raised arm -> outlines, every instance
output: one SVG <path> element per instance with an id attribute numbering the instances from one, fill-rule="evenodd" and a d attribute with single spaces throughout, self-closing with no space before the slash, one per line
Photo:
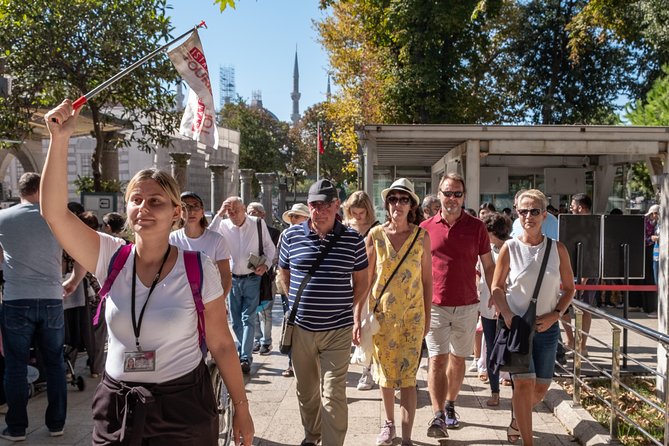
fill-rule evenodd
<path id="1" fill-rule="evenodd" d="M 45 115 L 46 124 L 51 136 L 48 153 L 41 177 L 40 194 L 40 210 L 56 238 L 69 255 L 88 271 L 95 272 L 99 251 L 99 237 L 96 231 L 90 228 L 67 209 L 68 194 L 67 187 L 67 159 L 69 140 L 75 128 L 79 110 L 72 110 L 72 104 L 70 100 L 66 100 Z"/>

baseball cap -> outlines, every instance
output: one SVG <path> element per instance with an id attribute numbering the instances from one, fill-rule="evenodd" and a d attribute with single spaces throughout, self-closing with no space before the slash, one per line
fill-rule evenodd
<path id="1" fill-rule="evenodd" d="M 195 192 L 189 191 L 185 191 L 181 193 L 180 198 L 182 201 L 186 198 L 193 198 L 197 200 L 203 208 L 204 206 L 203 201 Z"/>
<path id="2" fill-rule="evenodd" d="M 307 202 L 310 203 L 320 201 L 329 202 L 333 201 L 338 198 L 338 194 L 336 189 L 332 182 L 326 179 L 323 179 L 318 181 L 311 185 L 308 192 L 308 197 Z"/>

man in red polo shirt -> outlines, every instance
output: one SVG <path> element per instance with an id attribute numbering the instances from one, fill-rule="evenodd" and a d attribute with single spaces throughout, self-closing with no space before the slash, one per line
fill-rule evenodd
<path id="1" fill-rule="evenodd" d="M 478 219 L 467 214 L 462 208 L 465 198 L 465 181 L 459 174 L 446 174 L 440 181 L 438 196 L 441 202 L 441 212 L 420 225 L 429 232 L 431 243 L 433 286 L 433 293 L 430 330 L 426 337 L 429 354 L 428 388 L 435 416 L 428 429 L 428 437 L 447 438 L 447 428 L 455 428 L 460 425 L 455 412 L 455 402 L 465 376 L 465 358 L 471 354 L 478 314 L 478 302 L 476 265 L 480 256 L 488 286 L 492 281 L 494 269 L 489 238 L 485 225 Z"/>

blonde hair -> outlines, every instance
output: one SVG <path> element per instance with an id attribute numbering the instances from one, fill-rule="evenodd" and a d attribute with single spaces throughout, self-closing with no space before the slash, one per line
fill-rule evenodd
<path id="1" fill-rule="evenodd" d="M 354 219 L 350 211 L 351 208 L 361 208 L 366 210 L 367 216 L 367 224 L 375 223 L 376 219 L 375 213 L 371 199 L 367 193 L 363 191 L 356 191 L 347 198 L 342 205 L 345 223 Z"/>
<path id="2" fill-rule="evenodd" d="M 180 196 L 180 188 L 178 184 L 171 174 L 164 171 L 153 168 L 144 169 L 136 173 L 128 183 L 125 194 L 125 201 L 128 203 L 133 189 L 142 181 L 153 180 L 163 189 L 174 206 L 177 207 L 182 208 L 182 202 Z M 131 226 L 127 220 L 126 223 L 126 227 L 130 228 Z M 178 224 L 178 218 L 174 225 Z"/>
<path id="3" fill-rule="evenodd" d="M 523 191 L 518 197 L 517 203 L 519 204 L 523 198 L 529 198 L 539 202 L 542 204 L 542 211 L 545 211 L 548 205 L 548 199 L 540 190 L 536 189 L 528 189 L 530 190 Z"/>

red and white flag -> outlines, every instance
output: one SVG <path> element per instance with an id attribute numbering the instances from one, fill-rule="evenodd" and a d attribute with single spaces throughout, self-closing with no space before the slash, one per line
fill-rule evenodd
<path id="1" fill-rule="evenodd" d="M 196 29 L 185 42 L 167 53 L 169 57 L 182 77 L 190 88 L 188 99 L 180 126 L 179 133 L 216 149 L 218 148 L 218 134 L 216 126 L 216 116 L 210 79 L 206 60 L 197 30 Z"/>
<path id="2" fill-rule="evenodd" d="M 320 123 L 318 123 L 317 126 L 317 145 L 318 153 L 320 154 L 324 154 L 324 148 L 323 141 L 320 128 Z"/>

